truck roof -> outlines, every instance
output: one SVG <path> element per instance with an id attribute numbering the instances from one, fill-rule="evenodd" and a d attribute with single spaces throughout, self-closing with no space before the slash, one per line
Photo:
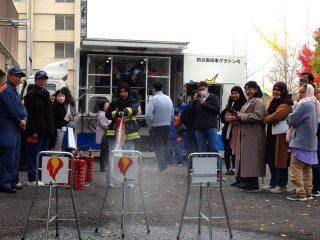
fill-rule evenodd
<path id="1" fill-rule="evenodd" d="M 141 52 L 153 52 L 158 51 L 156 52 L 177 53 L 182 54 L 183 49 L 187 49 L 189 42 L 160 41 L 138 40 L 114 39 L 108 39 L 90 38 L 86 38 L 81 41 L 81 48 L 88 50 L 99 50 L 103 49 L 108 51 L 119 52 L 136 52 L 134 53 Z"/>

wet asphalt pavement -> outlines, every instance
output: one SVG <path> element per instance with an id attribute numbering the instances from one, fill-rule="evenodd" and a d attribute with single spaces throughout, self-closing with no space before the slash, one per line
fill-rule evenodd
<path id="1" fill-rule="evenodd" d="M 273 194 L 264 192 L 254 193 L 245 193 L 229 185 L 234 179 L 228 176 L 228 182 L 223 183 L 223 189 L 230 217 L 234 238 L 239 240 L 252 239 L 292 239 L 307 240 L 320 239 L 319 220 L 320 211 L 318 205 L 320 198 L 305 202 L 293 202 L 286 200 L 286 194 Z M 125 239 L 135 240 L 154 239 L 164 240 L 176 239 L 180 219 L 186 191 L 186 167 L 170 166 L 167 174 L 161 174 L 156 171 L 156 163 L 151 154 L 144 153 L 143 166 L 142 188 L 151 232 L 147 235 L 143 215 L 130 215 L 126 218 L 127 222 L 126 226 Z M 103 214 L 101 225 L 98 233 L 94 232 L 96 220 L 105 190 L 105 174 L 98 172 L 98 161 L 95 165 L 94 182 L 86 185 L 85 189 L 81 191 L 75 191 L 75 200 L 81 228 L 82 239 L 108 239 L 112 240 L 121 239 L 120 215 Z M 15 194 L 0 193 L 0 239 L 21 239 L 27 213 L 33 194 L 33 187 L 24 186 L 23 190 L 19 191 Z M 203 220 L 201 237 L 197 233 L 197 220 L 184 220 L 184 223 L 180 239 L 201 240 L 208 239 L 208 224 Z M 54 223 L 50 224 L 49 239 L 78 239 L 75 222 L 68 221 L 60 223 L 59 238 L 55 238 Z M 37 218 L 45 218 L 47 209 L 48 187 L 39 189 L 32 217 Z M 60 188 L 59 199 L 61 213 L 60 218 L 71 218 L 73 214 L 69 190 L 64 188 Z M 105 211 L 118 211 L 121 204 L 121 188 L 119 184 L 109 192 Z M 230 239 L 225 219 L 213 219 L 213 239 Z M 31 222 L 28 229 L 26 239 L 44 239 L 45 222 Z M 218 187 L 214 186 L 211 191 L 213 216 L 223 216 L 223 207 Z M 191 191 L 187 208 L 186 216 L 196 216 L 198 207 L 199 187 L 193 187 Z M 138 188 L 127 190 L 128 198 L 128 210 L 133 211 L 140 211 L 141 207 Z M 26 172 L 21 172 L 21 180 L 26 182 Z M 206 203 L 203 207 L 206 212 Z"/>

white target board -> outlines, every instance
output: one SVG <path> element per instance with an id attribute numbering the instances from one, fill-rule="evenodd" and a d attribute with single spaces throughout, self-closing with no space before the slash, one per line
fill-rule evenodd
<path id="1" fill-rule="evenodd" d="M 113 174 L 114 180 L 118 182 L 122 182 L 124 178 L 134 180 L 138 178 L 138 157 L 134 156 L 120 155 L 122 156 L 113 155 L 111 163 L 111 167 Z"/>
<path id="2" fill-rule="evenodd" d="M 218 158 L 216 157 L 209 156 L 207 157 L 193 157 L 192 160 L 192 165 L 193 169 L 192 176 L 192 183 L 206 183 L 208 182 L 213 183 L 217 182 L 217 166 Z"/>
<path id="3" fill-rule="evenodd" d="M 42 176 L 41 181 L 48 184 L 51 182 L 54 183 L 68 183 L 68 169 L 69 159 L 68 157 L 64 157 L 50 156 L 51 157 L 46 156 L 42 158 Z"/>

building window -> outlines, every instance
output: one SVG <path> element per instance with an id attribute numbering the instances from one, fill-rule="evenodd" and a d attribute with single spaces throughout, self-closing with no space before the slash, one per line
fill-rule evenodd
<path id="1" fill-rule="evenodd" d="M 55 30 L 74 30 L 74 15 L 55 15 Z"/>
<path id="2" fill-rule="evenodd" d="M 74 56 L 74 43 L 55 43 L 55 58 L 73 58 Z"/>
<path id="3" fill-rule="evenodd" d="M 73 0 L 56 0 L 56 2 L 59 2 L 66 3 L 64 2 L 68 3 L 72 3 L 75 1 Z"/>

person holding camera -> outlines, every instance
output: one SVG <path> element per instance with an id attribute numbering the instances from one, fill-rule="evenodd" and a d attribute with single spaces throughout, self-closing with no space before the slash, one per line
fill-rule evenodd
<path id="1" fill-rule="evenodd" d="M 219 99 L 215 94 L 208 92 L 208 86 L 206 82 L 202 81 L 198 83 L 198 91 L 193 97 L 193 101 L 191 105 L 191 114 L 194 121 L 195 135 L 197 143 L 198 148 L 198 152 L 218 152 L 217 130 L 218 118 L 220 110 Z"/>

